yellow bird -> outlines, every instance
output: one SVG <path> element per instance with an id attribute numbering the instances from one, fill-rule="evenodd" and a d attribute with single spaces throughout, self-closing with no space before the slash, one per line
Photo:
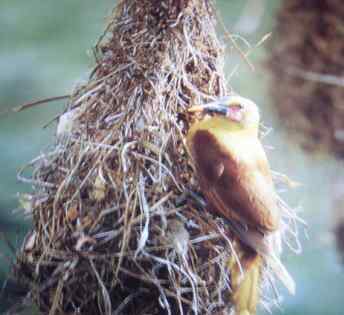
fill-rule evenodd
<path id="1" fill-rule="evenodd" d="M 187 144 L 195 165 L 201 189 L 207 201 L 208 209 L 228 219 L 231 229 L 240 242 L 238 250 L 240 263 L 234 260 L 230 262 L 231 281 L 233 290 L 232 299 L 237 315 L 251 315 L 256 313 L 256 307 L 259 296 L 259 287 L 262 259 L 269 257 L 275 270 L 280 278 L 290 290 L 294 292 L 294 284 L 289 275 L 274 254 L 268 239 L 269 235 L 278 231 L 280 223 L 280 210 L 277 204 L 277 198 L 267 157 L 258 136 L 258 132 L 260 117 L 257 105 L 252 101 L 236 95 L 226 97 L 205 105 L 191 107 L 188 111 L 192 113 L 201 113 L 201 117 L 192 124 L 187 135 Z"/>

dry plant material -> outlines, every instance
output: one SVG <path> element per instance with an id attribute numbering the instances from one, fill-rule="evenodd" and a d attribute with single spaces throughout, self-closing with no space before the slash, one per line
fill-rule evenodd
<path id="1" fill-rule="evenodd" d="M 344 158 L 344 60 L 343 56 L 344 44 L 344 11 L 343 0 L 321 0 L 307 1 L 285 0 L 277 15 L 276 24 L 269 63 L 272 78 L 271 83 L 271 93 L 281 121 L 286 125 L 287 129 L 302 146 L 305 150 L 313 152 L 327 152 L 340 158 Z"/>
<path id="2" fill-rule="evenodd" d="M 18 178 L 34 186 L 35 194 L 26 199 L 26 211 L 32 211 L 34 227 L 26 239 L 17 261 L 17 276 L 32 286 L 31 294 L 43 314 L 225 314 L 230 308 L 230 287 L 228 262 L 233 253 L 232 235 L 227 231 L 225 223 L 204 211 L 197 200 L 187 194 L 198 189 L 184 141 L 187 125 L 181 114 L 189 105 L 206 102 L 228 93 L 223 72 L 223 50 L 216 36 L 214 12 L 209 1 L 191 0 L 139 1 L 121 0 L 111 16 L 107 29 L 96 48 L 96 65 L 87 84 L 78 88 L 71 97 L 66 111 L 60 118 L 57 128 L 57 141 L 50 151 L 37 157 L 19 173 Z M 296 235 L 294 229 L 295 216 L 292 211 L 286 217 L 283 229 L 289 240 Z M 25 177 L 28 168 L 32 170 L 32 177 Z M 276 301 L 269 296 L 267 306 Z M 268 274 L 266 279 L 274 281 Z"/>

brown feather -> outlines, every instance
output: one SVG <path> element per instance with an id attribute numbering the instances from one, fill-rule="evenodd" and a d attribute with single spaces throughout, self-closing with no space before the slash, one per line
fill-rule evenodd
<path id="1" fill-rule="evenodd" d="M 207 130 L 197 130 L 192 138 L 191 149 L 199 177 L 201 188 L 207 200 L 214 209 L 229 220 L 236 220 L 247 225 L 264 232 L 273 231 L 278 228 L 279 218 L 279 213 L 276 203 L 276 198 L 268 164 L 266 160 L 258 159 L 253 165 L 239 159 L 217 141 L 216 137 Z M 249 150 L 255 148 L 246 148 Z"/>

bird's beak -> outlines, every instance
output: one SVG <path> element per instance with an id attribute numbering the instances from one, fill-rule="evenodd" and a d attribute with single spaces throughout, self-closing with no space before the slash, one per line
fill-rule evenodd
<path id="1" fill-rule="evenodd" d="M 242 108 L 239 105 L 235 104 L 226 104 L 222 102 L 216 101 L 202 105 L 197 105 L 192 107 L 188 109 L 188 112 L 195 113 L 200 112 L 206 114 L 217 114 L 222 115 L 227 117 L 231 120 L 236 122 L 240 122 L 242 120 L 243 116 Z"/>
<path id="2" fill-rule="evenodd" d="M 215 102 L 208 103 L 203 105 L 199 105 L 193 106 L 187 110 L 189 111 L 187 112 L 194 113 L 201 113 L 216 114 L 220 114 L 226 116 L 228 112 L 228 106 L 219 102 L 215 101 Z"/>

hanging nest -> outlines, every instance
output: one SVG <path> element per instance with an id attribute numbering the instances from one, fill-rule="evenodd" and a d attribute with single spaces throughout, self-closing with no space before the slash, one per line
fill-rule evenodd
<path id="1" fill-rule="evenodd" d="M 296 139 L 306 151 L 315 152 L 327 152 L 340 158 L 344 158 L 344 107 L 343 103 L 344 95 L 344 60 L 343 56 L 344 44 L 343 38 L 344 34 L 344 11 L 343 0 L 311 0 L 305 1 L 285 0 L 277 15 L 273 41 L 271 47 L 271 54 L 269 58 L 269 65 L 271 72 L 271 94 L 273 98 L 273 102 L 281 120 L 287 128 L 288 132 Z"/>
<path id="2" fill-rule="evenodd" d="M 191 0 L 141 1 L 121 0 L 111 16 L 110 22 L 96 49 L 96 65 L 87 84 L 76 89 L 64 114 L 60 116 L 57 128 L 57 141 L 50 151 L 37 157 L 19 173 L 19 179 L 32 184 L 36 194 L 26 196 L 25 209 L 33 215 L 34 227 L 27 236 L 17 259 L 16 269 L 17 279 L 30 287 L 30 296 L 44 314 L 222 314 L 229 312 L 231 293 L 228 262 L 233 252 L 233 238 L 222 219 L 214 217 L 198 206 L 197 197 L 191 198 L 184 192 L 196 192 L 198 187 L 184 141 L 187 125 L 182 114 L 190 104 L 203 103 L 228 93 L 223 71 L 223 50 L 216 36 L 213 8 L 209 1 Z M 295 216 L 289 212 L 284 225 L 286 230 Z M 273 277 L 267 272 L 262 287 L 268 280 L 274 282 Z M 29 167 L 32 172 L 32 177 L 24 177 Z M 273 303 L 275 299 L 268 297 L 266 302 Z"/>

